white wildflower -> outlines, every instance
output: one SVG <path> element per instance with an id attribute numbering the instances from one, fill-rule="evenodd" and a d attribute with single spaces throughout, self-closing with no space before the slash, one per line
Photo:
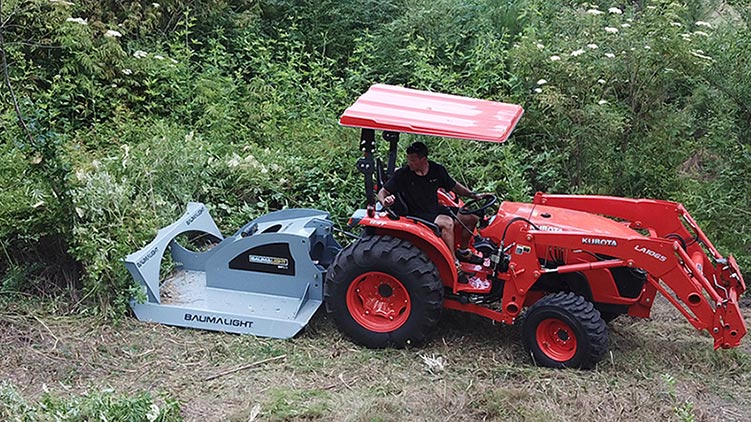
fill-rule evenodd
<path id="1" fill-rule="evenodd" d="M 608 12 L 612 14 L 617 14 L 619 15 L 623 13 L 622 10 L 616 7 L 612 7 L 608 9 Z"/>
<path id="2" fill-rule="evenodd" d="M 170 58 L 170 60 L 173 64 L 177 64 L 178 62 L 178 61 L 172 58 Z"/>
<path id="3" fill-rule="evenodd" d="M 612 53 L 605 53 L 605 56 L 609 58 L 613 58 L 616 56 Z"/>
<path id="4" fill-rule="evenodd" d="M 598 79 L 598 81 L 597 82 L 601 84 L 605 84 L 607 82 L 603 79 Z"/>
<path id="5" fill-rule="evenodd" d="M 620 27 L 627 28 L 631 27 L 632 26 L 628 23 L 624 23 L 620 25 L 622 26 Z"/>
<path id="6" fill-rule="evenodd" d="M 586 11 L 586 13 L 594 15 L 600 15 L 604 13 L 604 12 L 601 11 L 596 9 L 590 9 Z"/>
<path id="7" fill-rule="evenodd" d="M 656 9 L 656 6 L 649 5 L 651 6 L 647 6 L 647 9 L 653 10 Z"/>
<path id="8" fill-rule="evenodd" d="M 644 49 L 649 50 L 651 50 L 651 47 L 649 45 L 645 45 L 644 48 Z"/>
<path id="9" fill-rule="evenodd" d="M 83 25 L 88 25 L 88 23 L 86 19 L 80 18 L 76 18 L 70 17 L 66 19 L 66 22 L 72 22 L 77 23 Z"/>
<path id="10" fill-rule="evenodd" d="M 164 57 L 161 55 L 155 55 L 154 58 L 158 60 L 164 60 Z"/>
<path id="11" fill-rule="evenodd" d="M 125 158 L 128 158 L 130 150 L 130 146 L 128 144 L 124 144 L 119 147 L 124 151 L 124 154 Z"/>
<path id="12" fill-rule="evenodd" d="M 542 88 L 538 88 L 540 87 L 536 88 L 535 87 L 534 92 L 540 94 L 538 93 L 542 93 Z"/>
<path id="13" fill-rule="evenodd" d="M 132 55 L 136 58 L 143 58 L 149 55 L 148 54 L 148 53 L 144 51 L 140 50 L 138 50 Z"/>
<path id="14" fill-rule="evenodd" d="M 680 34 L 682 35 L 680 36 L 686 40 L 690 40 L 691 34 L 686 33 L 682 33 L 684 34 Z"/>
<path id="15" fill-rule="evenodd" d="M 156 8 L 160 8 L 160 4 L 158 3 L 152 3 L 152 7 Z"/>
<path id="16" fill-rule="evenodd" d="M 240 161 L 239 157 L 235 155 L 233 158 L 228 161 L 227 162 L 228 167 L 235 167 L 239 166 L 240 162 Z"/>
<path id="17" fill-rule="evenodd" d="M 132 74 L 132 70 L 127 68 L 126 69 L 122 69 L 122 73 L 126 75 L 130 75 Z"/>
<path id="18" fill-rule="evenodd" d="M 104 36 L 107 37 L 115 37 L 117 38 L 122 37 L 122 34 L 119 32 L 115 30 L 109 30 L 105 32 Z"/>
<path id="19" fill-rule="evenodd" d="M 705 36 L 705 37 L 709 36 L 709 34 L 703 31 L 694 31 L 693 33 L 694 35 L 698 35 Z"/>
<path id="20" fill-rule="evenodd" d="M 596 44 L 592 43 L 590 44 L 588 44 L 587 47 L 591 49 L 597 49 L 600 47 Z"/>
<path id="21" fill-rule="evenodd" d="M 604 105 L 608 104 L 608 101 L 603 99 L 602 99 L 598 101 L 598 105 Z"/>
<path id="22" fill-rule="evenodd" d="M 605 27 L 604 30 L 609 33 L 614 34 L 619 32 L 620 31 L 616 28 L 612 27 Z"/>
<path id="23" fill-rule="evenodd" d="M 671 22 L 670 25 L 676 27 L 682 27 L 682 24 L 678 22 Z"/>
<path id="24" fill-rule="evenodd" d="M 536 84 L 539 85 L 543 85 L 547 83 L 547 80 L 543 79 L 539 79 L 541 80 L 538 80 Z"/>
<path id="25" fill-rule="evenodd" d="M 570 55 L 575 57 L 585 53 L 585 50 L 581 49 L 579 49 L 570 53 Z"/>
<path id="26" fill-rule="evenodd" d="M 544 45 L 540 43 L 536 43 L 536 47 L 541 50 L 545 48 L 545 46 Z"/>
<path id="27" fill-rule="evenodd" d="M 714 61 L 714 59 L 708 56 L 706 56 L 702 50 L 694 50 L 696 51 L 691 51 L 691 54 L 696 57 L 699 58 L 710 61 Z"/>
<path id="28" fill-rule="evenodd" d="M 694 25 L 706 27 L 711 29 L 712 27 L 713 26 L 709 23 L 704 21 L 698 21 L 694 23 L 696 24 Z"/>
<path id="29" fill-rule="evenodd" d="M 551 55 L 549 59 L 552 61 L 560 61 L 561 59 L 561 57 L 557 55 L 553 55 L 552 57 Z"/>

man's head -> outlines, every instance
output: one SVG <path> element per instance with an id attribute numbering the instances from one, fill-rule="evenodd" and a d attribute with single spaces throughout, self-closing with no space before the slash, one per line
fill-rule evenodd
<path id="1" fill-rule="evenodd" d="M 427 164 L 428 148 L 424 143 L 420 142 L 415 142 L 406 149 L 407 157 L 407 162 L 410 170 L 415 171 L 421 170 L 426 171 Z"/>
<path id="2" fill-rule="evenodd" d="M 414 154 L 418 155 L 420 157 L 427 158 L 428 154 L 428 150 L 427 146 L 423 143 L 418 141 L 411 144 L 406 150 L 407 155 Z"/>

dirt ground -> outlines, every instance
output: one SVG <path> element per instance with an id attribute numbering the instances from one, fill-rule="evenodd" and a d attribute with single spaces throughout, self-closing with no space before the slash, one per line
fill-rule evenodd
<path id="1" fill-rule="evenodd" d="M 367 350 L 354 345 L 338 333 L 331 322 L 321 310 L 303 333 L 290 340 L 275 340 L 162 326 L 128 318 L 116 325 L 101 323 L 97 318 L 80 316 L 52 316 L 32 307 L 11 304 L 0 311 L 0 379 L 10 382 L 31 402 L 47 391 L 61 396 L 82 394 L 92 389 L 111 388 L 124 395 L 145 391 L 178 399 L 186 421 L 311 420 L 391 421 L 404 420 L 441 420 L 464 421 L 487 420 L 645 420 L 748 421 L 751 414 L 751 339 L 735 350 L 713 351 L 710 335 L 695 331 L 685 319 L 665 301 L 659 301 L 650 321 L 620 317 L 610 325 L 610 352 L 597 368 L 589 371 L 544 369 L 533 366 L 521 347 L 517 327 L 501 326 L 471 315 L 446 311 L 435 339 L 425 348 L 406 350 Z M 744 307 L 746 322 L 751 327 L 751 311 Z"/>

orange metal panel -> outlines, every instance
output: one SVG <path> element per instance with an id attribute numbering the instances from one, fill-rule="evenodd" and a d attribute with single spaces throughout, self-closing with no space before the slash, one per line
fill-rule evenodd
<path id="1" fill-rule="evenodd" d="M 517 105 L 446 94 L 429 92 L 394 86 L 379 84 L 373 86 L 343 113 L 340 119 L 340 125 L 380 130 L 495 142 L 504 142 L 509 136 L 523 114 L 523 108 Z"/>

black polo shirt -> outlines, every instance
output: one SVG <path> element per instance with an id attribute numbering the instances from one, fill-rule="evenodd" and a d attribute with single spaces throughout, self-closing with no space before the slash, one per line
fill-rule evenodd
<path id="1" fill-rule="evenodd" d="M 391 178 L 385 183 L 384 188 L 391 194 L 401 194 L 409 210 L 408 214 L 420 217 L 433 222 L 436 216 L 441 213 L 443 207 L 439 206 L 437 195 L 438 188 L 443 188 L 449 191 L 455 187 L 456 182 L 448 173 L 444 166 L 428 160 L 429 167 L 426 175 L 420 176 L 405 166 L 397 170 Z"/>

